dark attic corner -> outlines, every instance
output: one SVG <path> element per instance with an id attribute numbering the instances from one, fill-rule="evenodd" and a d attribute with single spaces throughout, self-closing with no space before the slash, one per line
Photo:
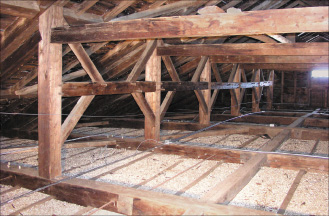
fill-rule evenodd
<path id="1" fill-rule="evenodd" d="M 0 115 L 1 119 L 0 168 L 0 215 L 311 215 L 328 215 L 328 182 L 329 100 L 328 93 L 329 35 L 328 22 L 329 4 L 326 0 L 54 0 L 0 0 L 1 60 Z"/>

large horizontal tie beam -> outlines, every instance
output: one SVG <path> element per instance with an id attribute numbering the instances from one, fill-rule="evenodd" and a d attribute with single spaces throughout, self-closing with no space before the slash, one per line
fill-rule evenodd
<path id="1" fill-rule="evenodd" d="M 236 35 L 273 34 L 282 33 L 307 32 L 328 32 L 328 7 L 307 7 L 303 8 L 298 8 L 274 10 L 244 12 L 235 14 L 231 14 L 223 13 L 211 15 L 200 15 L 151 18 L 122 21 L 116 21 L 104 23 L 75 26 L 66 26 L 52 29 L 52 37 L 51 41 L 54 43 L 76 43 L 95 42 L 117 40 L 140 39 L 168 38 L 189 37 L 225 36 Z M 288 19 L 282 20 L 288 16 Z M 234 28 L 231 27 L 234 22 Z"/>
<path id="2" fill-rule="evenodd" d="M 62 96 L 67 97 L 89 95 L 101 95 L 120 94 L 124 94 L 146 92 L 156 92 L 156 82 L 146 81 L 137 81 L 135 82 L 109 82 L 101 83 L 79 82 L 71 82 L 63 83 L 62 90 Z M 161 83 L 161 91 L 180 91 L 203 90 L 208 89 L 208 82 L 191 82 L 185 81 L 177 82 L 165 81 Z M 251 82 L 239 83 L 231 82 L 225 83 L 215 82 L 211 84 L 211 89 L 227 89 L 248 88 L 268 86 L 274 85 L 272 81 L 264 81 L 262 82 Z"/>
<path id="3" fill-rule="evenodd" d="M 241 64 L 241 67 L 246 70 L 261 69 L 277 70 L 290 71 L 310 71 L 316 68 L 323 68 L 327 69 L 329 66 L 328 62 L 327 64 L 273 64 L 267 63 L 269 64 L 264 63 L 266 64 Z"/>
<path id="4" fill-rule="evenodd" d="M 249 56 L 260 56 L 255 60 L 266 61 L 260 58 L 267 59 L 274 57 L 261 57 L 264 56 L 323 56 L 324 60 L 328 58 L 329 52 L 329 43 L 325 42 L 320 43 L 254 43 L 226 44 L 206 44 L 184 45 L 169 45 L 159 46 L 157 50 L 158 55 L 163 56 L 206 56 L 204 55 L 213 56 L 235 56 L 235 58 L 245 58 L 243 59 L 252 58 Z M 217 57 L 212 57 L 213 59 Z"/>
<path id="5" fill-rule="evenodd" d="M 283 64 L 287 63 L 302 64 L 306 63 L 321 64 L 325 64 L 329 62 L 329 56 L 318 56 L 320 55 L 312 56 L 305 56 L 301 55 L 297 56 L 281 56 L 277 55 L 273 56 L 262 56 L 258 55 L 254 56 L 250 55 L 224 55 L 220 56 L 211 56 L 209 60 L 213 63 L 278 63 Z"/>

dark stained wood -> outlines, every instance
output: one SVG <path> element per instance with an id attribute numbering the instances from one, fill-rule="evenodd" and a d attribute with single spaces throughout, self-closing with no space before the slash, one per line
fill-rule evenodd
<path id="1" fill-rule="evenodd" d="M 124 21 L 112 22 L 97 24 L 93 24 L 82 26 L 55 28 L 52 32 L 52 42 L 57 43 L 77 43 L 107 41 L 115 40 L 142 39 L 190 37 L 220 36 L 266 34 L 302 32 L 328 32 L 328 18 L 327 7 L 310 7 L 308 8 L 299 8 L 275 10 L 244 12 L 236 14 L 228 14 L 222 13 L 214 15 L 193 16 L 183 17 L 165 17 Z M 232 22 L 238 27 L 232 29 Z M 268 29 L 269 24 L 276 26 Z M 290 17 L 283 22 L 283 17 Z M 300 19 L 300 17 L 307 17 L 307 19 Z"/>
<path id="2" fill-rule="evenodd" d="M 277 63 L 284 63 L 282 64 L 289 63 L 301 64 L 308 63 L 318 64 L 321 63 L 328 63 L 329 61 L 329 56 L 306 56 L 302 55 L 298 56 L 286 56 L 266 55 L 260 56 L 256 55 L 252 56 L 253 55 L 225 55 L 219 56 L 211 56 L 209 60 L 213 63 Z"/>
<path id="3" fill-rule="evenodd" d="M 94 95 L 98 95 L 119 94 L 124 94 L 138 92 L 156 92 L 156 82 L 143 82 L 139 81 L 135 82 L 114 82 L 97 83 L 79 82 L 72 82 L 64 83 L 62 89 L 63 97 L 71 96 Z"/>
<path id="4" fill-rule="evenodd" d="M 108 205 L 103 209 L 123 214 L 128 214 L 124 212 L 118 207 L 132 202 L 132 211 L 134 215 L 181 215 L 188 209 L 200 208 L 203 209 L 205 214 L 214 215 L 219 215 L 223 214 L 228 215 L 239 215 L 243 214 L 258 215 L 270 215 L 269 212 L 255 210 L 232 206 L 219 205 L 201 202 L 194 199 L 149 191 L 144 191 L 132 188 L 125 187 L 118 185 L 114 185 L 102 182 L 97 182 L 89 180 L 75 178 L 56 185 L 52 186 L 51 190 L 44 191 L 57 199 L 85 206 L 91 206 L 97 208 L 111 201 L 113 201 L 112 205 Z M 17 166 L 13 166 L 9 169 L 3 164 L 1 164 L 1 177 L 5 177 L 11 175 L 15 176 L 15 180 L 10 183 L 23 186 L 31 190 L 53 183 L 53 181 L 39 177 L 34 169 L 23 167 L 20 171 Z"/>
<path id="5" fill-rule="evenodd" d="M 264 55 L 265 56 L 282 56 L 298 56 L 329 56 L 329 43 L 325 42 L 321 43 L 284 43 L 286 44 L 278 43 L 253 43 L 219 44 L 207 44 L 185 45 L 168 45 L 168 44 L 158 47 L 158 55 L 163 56 L 206 56 L 204 55 L 213 56 L 226 56 L 231 55 L 236 57 L 245 56 L 260 56 L 265 59 Z M 255 63 L 261 63 L 260 61 Z"/>
<path id="6" fill-rule="evenodd" d="M 79 5 L 75 10 L 76 14 L 79 15 L 83 14 L 85 12 L 99 1 L 100 0 L 86 0 L 84 1 L 80 4 Z"/>
<path id="7" fill-rule="evenodd" d="M 39 44 L 39 58 L 38 81 L 38 85 L 39 89 L 38 94 L 38 113 L 40 114 L 38 117 L 38 130 L 39 138 L 38 143 L 39 147 L 38 154 L 38 161 L 39 175 L 50 179 L 55 177 L 61 175 L 61 109 L 62 105 L 60 93 L 61 93 L 62 63 L 62 45 L 50 43 L 50 28 L 63 25 L 63 7 L 51 6 L 47 11 L 40 16 L 39 28 L 42 39 Z"/>
<path id="8" fill-rule="evenodd" d="M 40 33 L 36 32 L 31 38 L 26 41 L 15 51 L 14 51 L 12 55 L 8 57 L 5 61 L 1 63 L 1 73 L 0 77 L 2 81 L 6 80 L 9 77 L 14 74 L 21 69 L 22 66 L 30 60 L 33 56 L 37 54 L 38 46 L 38 44 L 41 39 Z"/>

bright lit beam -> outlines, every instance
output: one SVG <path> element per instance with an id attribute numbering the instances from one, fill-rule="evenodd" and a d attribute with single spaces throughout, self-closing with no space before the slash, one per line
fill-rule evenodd
<path id="1" fill-rule="evenodd" d="M 323 68 L 319 69 L 314 69 L 312 72 L 312 77 L 317 78 L 321 78 L 319 77 L 323 78 L 327 78 L 329 77 L 329 73 L 328 68 Z"/>

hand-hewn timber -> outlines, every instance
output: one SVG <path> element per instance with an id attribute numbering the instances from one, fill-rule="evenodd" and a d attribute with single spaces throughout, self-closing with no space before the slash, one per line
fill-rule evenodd
<path id="1" fill-rule="evenodd" d="M 267 63 L 263 64 L 241 64 L 241 67 L 245 69 L 245 70 L 260 69 L 278 70 L 285 71 L 300 71 L 304 72 L 311 71 L 314 69 L 319 68 L 328 68 L 329 66 L 329 64 L 295 64 L 291 63 L 283 64 L 276 64 Z"/>
<path id="2" fill-rule="evenodd" d="M 168 44 L 158 47 L 158 55 L 163 56 L 202 56 L 206 55 L 211 56 L 215 56 L 212 58 L 216 58 L 216 56 L 233 56 L 236 58 L 242 56 L 248 56 L 243 58 L 250 58 L 254 56 L 259 57 L 255 60 L 260 60 L 262 62 L 261 58 L 265 59 L 274 58 L 272 56 L 280 56 L 283 60 L 283 56 L 287 56 L 291 57 L 296 56 L 323 56 L 327 57 L 329 54 L 329 43 L 324 42 L 322 43 L 288 43 L 284 44 L 278 43 L 251 43 L 229 44 L 206 44 L 184 45 L 168 45 Z M 264 56 L 270 56 L 265 58 Z"/>
<path id="3" fill-rule="evenodd" d="M 62 89 L 62 97 L 72 96 L 93 95 L 97 95 L 120 94 L 125 94 L 137 92 L 156 92 L 156 82 L 136 82 L 110 82 L 100 83 L 78 82 L 72 82 L 64 83 Z"/>
<path id="4" fill-rule="evenodd" d="M 202 124 L 206 125 L 210 124 L 211 108 L 210 109 L 211 97 L 211 67 L 209 59 L 209 57 L 200 76 L 200 82 L 206 82 L 207 84 L 207 89 L 203 90 L 201 90 L 201 94 L 202 94 L 206 104 L 205 108 L 200 102 L 199 105 L 199 123 Z M 207 108 L 206 109 L 206 110 L 203 109 Z"/>
<path id="5" fill-rule="evenodd" d="M 71 27 L 63 27 L 52 29 L 52 43 L 80 43 L 119 40 L 136 39 L 170 38 L 189 37 L 225 36 L 234 35 L 274 34 L 279 33 L 306 32 L 328 32 L 328 7 L 309 7 L 307 8 L 300 8 L 273 10 L 245 12 L 234 14 L 229 14 L 223 13 L 212 15 L 202 15 L 154 18 L 112 22 L 97 24 L 93 24 Z M 289 17 L 289 19 L 281 20 L 285 17 Z M 231 27 L 234 22 L 235 28 Z"/>
<path id="6" fill-rule="evenodd" d="M 306 56 L 302 55 L 294 56 L 290 56 L 270 55 L 272 56 L 265 55 L 267 56 L 261 55 L 241 55 L 237 54 L 239 55 L 225 55 L 211 56 L 209 60 L 213 63 L 248 63 L 253 64 L 258 63 L 269 63 L 276 64 L 280 63 L 287 64 L 285 63 L 306 64 L 310 64 L 308 63 L 315 64 L 325 64 L 329 62 L 329 56 Z"/>
<path id="7" fill-rule="evenodd" d="M 262 211 L 233 206 L 227 206 L 202 202 L 194 199 L 150 191 L 145 191 L 107 183 L 75 178 L 50 187 L 52 189 L 44 191 L 57 199 L 85 206 L 92 206 L 97 208 L 113 200 L 113 204 L 107 206 L 103 209 L 123 214 L 128 214 L 122 206 L 128 205 L 133 215 L 181 215 L 188 209 L 202 209 L 205 214 L 212 215 L 270 215 L 269 212 Z M 1 163 L 1 178 L 9 176 L 14 176 L 13 180 L 7 182 L 13 185 L 19 185 L 32 190 L 36 189 L 54 182 L 54 181 L 39 177 L 34 169 L 30 168 L 19 168 L 13 165 L 9 168 L 5 165 Z"/>
<path id="8" fill-rule="evenodd" d="M 239 88 L 235 89 L 231 89 L 230 91 L 231 99 L 231 114 L 237 116 L 238 116 L 242 113 L 240 113 L 240 108 L 241 104 L 240 99 L 241 89 Z M 228 81 L 231 82 L 235 82 L 239 84 L 241 83 L 241 73 L 242 69 L 241 69 L 239 64 L 235 64 L 232 70 Z"/>
<path id="9" fill-rule="evenodd" d="M 161 89 L 157 86 L 156 92 L 145 92 L 145 98 L 151 109 L 155 119 L 149 117 L 149 115 L 145 116 L 145 127 L 144 134 L 145 140 L 149 139 L 156 140 L 160 140 L 160 125 L 161 109 L 160 111 L 161 103 Z M 156 50 L 155 48 L 146 62 L 145 71 L 145 81 L 150 81 L 159 83 L 161 80 L 161 57 L 156 55 Z M 161 42 L 157 41 L 152 41 L 147 42 L 151 44 L 155 43 L 157 44 Z"/>
<path id="10" fill-rule="evenodd" d="M 62 45 L 54 44 L 50 44 L 50 28 L 53 26 L 58 26 L 63 25 L 63 7 L 51 6 L 47 11 L 40 16 L 39 23 L 39 28 L 42 38 L 39 44 L 39 58 L 38 81 L 38 126 L 39 141 L 38 160 L 39 175 L 50 179 L 55 177 L 61 175 L 61 113 L 62 104 L 60 95 L 61 91 L 62 65 Z"/>

